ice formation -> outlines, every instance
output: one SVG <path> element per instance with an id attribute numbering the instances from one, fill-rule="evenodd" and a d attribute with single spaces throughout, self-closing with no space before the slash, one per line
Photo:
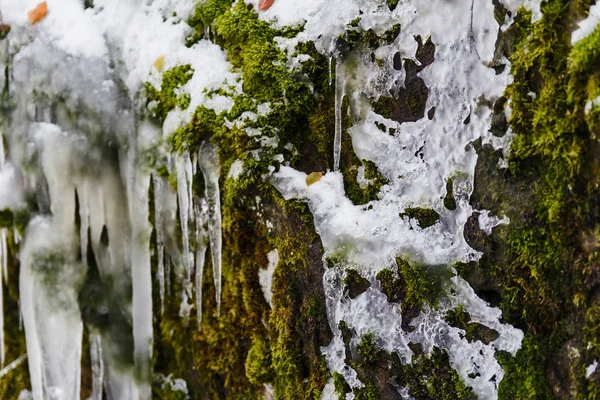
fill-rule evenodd
<path id="1" fill-rule="evenodd" d="M 139 98 L 144 81 L 160 85 L 160 74 L 153 70 L 153 63 L 160 54 L 166 54 L 166 67 L 190 63 L 195 72 L 190 90 L 192 106 L 207 101 L 202 90 L 219 86 L 233 77 L 222 49 L 204 40 L 190 49 L 185 46 L 186 24 L 177 20 L 172 13 L 190 14 L 191 2 L 157 1 L 142 5 L 135 1 L 97 0 L 95 9 L 86 9 L 79 0 L 48 0 L 48 15 L 33 26 L 27 22 L 27 12 L 36 1 L 7 0 L 0 3 L 3 23 L 11 24 L 11 33 L 1 50 L 2 67 L 10 71 L 1 84 L 10 89 L 10 98 L 4 100 L 12 112 L 2 120 L 2 133 L 8 145 L 0 159 L 0 209 L 24 210 L 25 198 L 32 199 L 36 206 L 27 210 L 33 213 L 21 247 L 20 296 L 26 334 L 33 398 L 78 399 L 83 323 L 76 295 L 85 284 L 88 264 L 97 266 L 99 284 L 104 290 L 101 304 L 90 305 L 93 315 L 109 315 L 113 323 L 90 336 L 95 398 L 102 398 L 102 388 L 111 399 L 150 399 L 153 309 L 150 240 L 153 228 L 157 231 L 161 309 L 169 289 L 170 265 L 184 265 L 186 279 L 190 281 L 194 267 L 193 250 L 203 255 L 203 249 L 190 249 L 189 227 L 195 217 L 191 184 L 195 168 L 189 156 L 172 157 L 165 153 L 164 139 L 191 115 L 176 109 L 162 128 L 147 121 Z M 216 281 L 220 287 L 221 230 L 218 188 L 219 169 L 214 149 L 208 148 L 199 161 L 207 178 L 208 227 Z M 177 171 L 178 193 L 173 191 L 164 177 L 157 173 L 158 161 L 166 158 L 167 168 Z M 121 363 L 122 345 L 128 326 L 134 347 L 132 365 Z M 5 276 L 6 233 L 3 229 L 0 233 L 1 274 Z M 179 204 L 184 248 L 177 246 L 175 229 Z M 154 189 L 155 228 L 150 223 L 150 184 Z M 231 104 L 217 96 L 209 102 L 219 110 Z M 94 322 L 86 321 L 95 333 Z"/>
<path id="2" fill-rule="evenodd" d="M 100 283 L 108 293 L 94 312 L 113 317 L 130 328 L 134 347 L 134 365 L 118 363 L 120 326 L 90 334 L 94 400 L 102 397 L 102 385 L 110 399 L 150 399 L 153 310 L 164 309 L 165 298 L 170 296 L 172 275 L 185 280 L 182 307 L 185 315 L 194 290 L 198 321 L 202 319 L 202 280 L 206 251 L 210 248 L 217 306 L 220 311 L 222 236 L 219 181 L 221 171 L 216 147 L 204 141 L 198 154 L 166 154 L 164 140 L 189 119 L 200 104 L 219 112 L 231 109 L 234 101 L 223 95 L 205 96 L 205 90 L 224 88 L 242 92 L 239 76 L 232 72 L 224 51 L 206 39 L 188 48 L 184 39 L 190 28 L 176 16 L 190 15 L 192 1 L 158 0 L 152 2 L 95 0 L 95 9 L 85 9 L 80 0 L 48 0 L 48 17 L 30 27 L 25 16 L 36 0 L 3 0 L 0 4 L 3 22 L 12 26 L 7 45 L 0 49 L 2 68 L 7 67 L 12 106 L 10 118 L 2 119 L 2 130 L 9 147 L 0 149 L 0 209 L 22 210 L 32 196 L 37 207 L 25 233 L 21 249 L 20 291 L 34 398 L 78 399 L 83 322 L 77 303 L 77 290 L 83 286 L 89 263 L 97 265 Z M 307 201 L 327 255 L 339 255 L 375 284 L 375 274 L 385 267 L 395 267 L 395 256 L 403 255 L 427 265 L 450 265 L 454 262 L 476 260 L 481 255 L 469 247 L 463 236 L 464 224 L 473 211 L 469 203 L 477 155 L 470 143 L 479 138 L 504 148 L 510 135 L 501 141 L 488 133 L 492 111 L 478 102 L 482 97 L 492 101 L 501 96 L 511 79 L 507 68 L 498 75 L 487 63 L 492 60 L 497 32 L 492 2 L 428 0 L 402 1 L 392 13 L 378 1 L 340 0 L 277 0 L 261 17 L 279 27 L 306 23 L 296 41 L 314 41 L 319 51 L 331 58 L 336 90 L 334 169 L 308 188 L 305 174 L 284 165 L 268 178 L 285 197 Z M 323 279 L 329 320 L 336 337 L 323 350 L 331 370 L 341 373 L 352 387 L 362 386 L 354 371 L 344 363 L 344 346 L 336 324 L 343 319 L 360 334 L 372 331 L 386 350 L 397 352 L 406 363 L 413 357 L 408 342 L 420 343 L 429 352 L 434 345 L 449 351 L 451 365 L 481 398 L 495 399 L 503 372 L 493 355 L 498 349 L 514 353 L 521 346 L 522 332 L 500 321 L 500 311 L 480 300 L 466 282 L 456 276 L 450 281 L 455 293 L 444 299 L 439 309 L 424 312 L 412 322 L 416 329 L 409 334 L 401 329 L 401 305 L 390 304 L 379 290 L 371 288 L 353 300 L 343 299 L 340 270 L 328 269 Z M 359 98 L 364 95 L 382 94 L 376 83 L 385 78 L 387 91 L 394 79 L 403 80 L 404 71 L 386 71 L 383 77 L 371 61 L 353 63 L 351 75 L 335 50 L 334 40 L 360 14 L 362 28 L 382 32 L 398 22 L 402 27 L 399 37 L 388 48 L 416 61 L 417 43 L 413 36 L 430 37 L 436 47 L 434 62 L 419 73 L 429 90 L 426 109 L 435 108 L 435 118 L 401 124 L 381 117 Z M 152 64 L 164 56 L 165 68 L 190 64 L 194 76 L 180 89 L 191 96 L 188 108 L 171 110 L 161 128 L 145 121 L 140 89 L 144 81 L 160 88 L 161 75 Z M 357 157 L 373 161 L 389 182 L 369 207 L 356 206 L 346 197 L 339 165 L 342 135 L 350 134 Z M 469 342 L 443 320 L 443 313 L 461 303 L 474 321 L 496 330 L 500 335 L 492 343 Z M 431 208 L 440 214 L 440 221 L 426 229 L 415 227 L 399 214 L 413 205 Z M 150 241 L 153 228 L 156 232 L 160 305 L 153 304 Z M 453 212 L 443 207 L 446 179 L 453 177 L 458 208 Z M 346 133 L 342 128 L 342 102 L 346 95 L 358 120 Z M 279 256 L 274 251 L 260 280 L 270 305 L 270 280 Z M 539 1 L 503 0 L 504 5 L 513 12 L 523 4 L 539 16 Z M 193 196 L 192 178 L 200 171 L 206 187 L 203 199 Z M 158 160 L 164 160 L 168 171 L 177 177 L 176 191 L 158 171 Z M 1 272 L 6 280 L 6 231 L 0 231 Z M 479 223 L 487 230 L 504 221 L 483 212 Z M 374 128 L 374 121 L 399 130 L 395 137 Z M 241 161 L 232 167 L 229 178 L 237 179 L 243 172 Z M 334 397 L 331 382 L 323 391 L 323 398 Z M 186 393 L 185 384 L 173 383 Z M 175 232 L 178 218 L 182 232 Z M 585 33 L 575 33 L 574 41 Z"/>

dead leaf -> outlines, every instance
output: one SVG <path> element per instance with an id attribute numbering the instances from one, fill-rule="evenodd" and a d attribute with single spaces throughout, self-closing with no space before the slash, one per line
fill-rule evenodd
<path id="1" fill-rule="evenodd" d="M 154 65 L 155 69 L 159 72 L 160 72 L 164 69 L 166 61 L 165 57 L 166 56 L 162 55 L 155 60 Z"/>
<path id="2" fill-rule="evenodd" d="M 307 186 L 309 186 L 317 182 L 322 178 L 323 174 L 322 172 L 313 172 L 307 176 L 306 181 Z"/>
<path id="3" fill-rule="evenodd" d="M 0 23 L 0 40 L 2 40 L 6 38 L 9 33 L 11 29 L 11 26 L 7 24 Z"/>
<path id="4" fill-rule="evenodd" d="M 47 5 L 45 1 L 38 4 L 32 9 L 28 12 L 28 19 L 30 24 L 32 25 L 38 22 L 46 16 L 47 12 Z"/>
<path id="5" fill-rule="evenodd" d="M 259 0 L 258 9 L 260 11 L 265 11 L 267 10 L 273 5 L 274 1 L 275 0 Z"/>

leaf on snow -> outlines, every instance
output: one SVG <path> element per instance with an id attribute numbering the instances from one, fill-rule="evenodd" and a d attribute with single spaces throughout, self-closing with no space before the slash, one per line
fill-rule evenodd
<path id="1" fill-rule="evenodd" d="M 307 176 L 306 181 L 307 186 L 309 186 L 317 182 L 322 178 L 323 174 L 322 172 L 313 172 Z"/>
<path id="2" fill-rule="evenodd" d="M 160 72 L 164 69 L 166 61 L 164 55 L 161 55 L 155 60 L 154 65 L 155 69 L 159 72 Z"/>
<path id="3" fill-rule="evenodd" d="M 47 12 L 47 5 L 45 1 L 40 3 L 39 3 L 32 9 L 28 11 L 28 19 L 30 24 L 32 25 L 38 22 L 46 16 Z"/>
<path id="4" fill-rule="evenodd" d="M 259 2 L 258 7 L 259 11 L 265 11 L 267 10 L 273 5 L 274 1 L 275 0 L 259 0 Z"/>

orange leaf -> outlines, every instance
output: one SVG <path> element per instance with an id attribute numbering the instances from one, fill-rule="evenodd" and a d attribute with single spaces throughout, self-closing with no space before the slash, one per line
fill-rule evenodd
<path id="1" fill-rule="evenodd" d="M 259 0 L 258 9 L 260 11 L 265 11 L 267 10 L 273 5 L 274 1 L 275 0 Z"/>
<path id="2" fill-rule="evenodd" d="M 309 186 L 317 182 L 322 178 L 323 174 L 322 172 L 313 172 L 307 176 L 306 181 L 307 186 Z"/>
<path id="3" fill-rule="evenodd" d="M 38 22 L 46 16 L 47 12 L 47 5 L 45 1 L 38 4 L 32 9 L 28 12 L 28 19 L 30 24 L 32 25 Z"/>

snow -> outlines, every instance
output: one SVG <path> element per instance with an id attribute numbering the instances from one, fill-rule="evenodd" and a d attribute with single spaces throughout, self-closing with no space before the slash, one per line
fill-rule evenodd
<path id="1" fill-rule="evenodd" d="M 491 216 L 488 210 L 484 210 L 479 213 L 478 220 L 479 228 L 484 231 L 487 235 L 491 235 L 493 228 L 501 224 L 509 224 L 510 222 L 508 217 L 499 218 L 494 216 Z"/>
<path id="2" fill-rule="evenodd" d="M 237 180 L 242 173 L 243 171 L 243 163 L 242 161 L 238 159 L 233 162 L 231 166 L 228 174 L 227 177 L 232 179 Z"/>
<path id="3" fill-rule="evenodd" d="M 279 254 L 277 248 L 267 254 L 268 261 L 268 265 L 266 269 L 260 269 L 258 273 L 259 282 L 264 295 L 265 299 L 271 308 L 273 308 L 273 304 L 272 281 L 274 272 L 276 267 L 279 262 Z"/>
<path id="4" fill-rule="evenodd" d="M 591 375 L 596 371 L 598 364 L 598 360 L 594 360 L 594 362 L 586 367 L 586 378 L 590 378 Z"/>
<path id="5" fill-rule="evenodd" d="M 578 27 L 572 34 L 571 39 L 571 43 L 573 45 L 582 39 L 590 35 L 596 28 L 600 23 L 600 2 L 591 6 L 588 15 L 584 20 L 579 22 Z"/>

